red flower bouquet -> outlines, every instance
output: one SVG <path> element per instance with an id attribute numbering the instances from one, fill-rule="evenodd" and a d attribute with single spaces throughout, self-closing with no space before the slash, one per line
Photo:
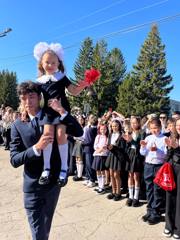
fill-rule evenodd
<path id="1" fill-rule="evenodd" d="M 90 69 L 85 71 L 84 77 L 85 76 L 84 80 L 88 85 L 92 85 L 97 79 L 98 81 L 98 79 L 100 76 L 101 75 L 99 70 L 92 68 Z"/>

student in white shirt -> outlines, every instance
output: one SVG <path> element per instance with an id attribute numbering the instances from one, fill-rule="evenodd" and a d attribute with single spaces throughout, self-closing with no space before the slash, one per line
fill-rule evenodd
<path id="1" fill-rule="evenodd" d="M 147 136 L 145 139 L 140 142 L 141 146 L 140 151 L 141 155 L 145 156 L 144 177 L 145 182 L 146 186 L 147 204 L 147 212 L 142 218 L 143 222 L 147 222 L 151 225 L 156 224 L 160 222 L 160 211 L 162 207 L 163 203 L 164 196 L 164 192 L 158 185 L 154 184 L 154 182 L 153 181 L 157 172 L 164 162 L 166 156 L 167 150 L 166 144 L 165 141 L 166 137 L 161 133 L 161 123 L 159 119 L 153 119 L 149 124 L 151 135 Z"/>

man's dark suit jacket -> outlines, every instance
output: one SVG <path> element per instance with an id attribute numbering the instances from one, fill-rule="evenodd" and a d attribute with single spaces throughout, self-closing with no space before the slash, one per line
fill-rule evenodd
<path id="1" fill-rule="evenodd" d="M 18 119 L 12 124 L 11 131 L 10 155 L 10 160 L 13 167 L 18 167 L 24 164 L 24 171 L 23 175 L 24 179 L 23 186 L 23 192 L 34 192 L 46 190 L 52 187 L 55 183 L 55 179 L 57 179 L 60 168 L 60 158 L 58 149 L 56 143 L 54 143 L 53 149 L 51 157 L 51 173 L 52 175 L 51 184 L 44 186 L 38 184 L 39 177 L 40 177 L 43 170 L 43 156 L 36 156 L 33 150 L 33 145 L 37 143 L 39 139 L 41 134 L 33 127 L 31 122 L 29 121 L 24 122 Z"/>
<path id="2" fill-rule="evenodd" d="M 33 145 L 37 143 L 39 139 L 41 134 L 33 127 L 31 121 L 26 121 L 24 122 L 18 119 L 12 124 L 11 131 L 10 156 L 10 160 L 13 167 L 18 167 L 24 164 L 24 172 L 23 177 L 24 175 L 23 192 L 34 192 L 46 190 L 50 188 L 55 184 L 57 179 L 59 175 L 61 164 L 58 147 L 55 140 L 53 144 L 53 149 L 51 157 L 51 183 L 47 185 L 43 186 L 38 184 L 39 177 L 40 177 L 43 170 L 43 158 L 42 153 L 40 157 L 36 156 L 33 150 Z M 75 136 L 82 136 L 83 132 L 82 128 L 79 124 L 72 116 L 68 114 L 61 123 L 67 125 L 67 132 Z"/>

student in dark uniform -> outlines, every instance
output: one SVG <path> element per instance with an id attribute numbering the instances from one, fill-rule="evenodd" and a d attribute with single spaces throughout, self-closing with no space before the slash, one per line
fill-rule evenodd
<path id="1" fill-rule="evenodd" d="M 18 87 L 18 94 L 20 98 L 21 105 L 27 111 L 27 118 L 25 122 L 18 118 L 12 125 L 11 129 L 10 160 L 13 167 L 17 168 L 23 165 L 24 169 L 23 178 L 24 206 L 26 211 L 32 234 L 32 240 L 48 240 L 52 221 L 54 213 L 61 189 L 56 181 L 60 170 L 60 158 L 57 144 L 51 135 L 41 135 L 38 120 L 43 114 L 43 113 L 39 106 L 40 100 L 40 91 L 38 85 L 32 82 L 23 82 Z M 38 182 L 40 176 L 43 169 L 43 157 L 41 153 L 43 150 L 49 143 L 53 143 L 53 149 L 51 157 L 51 182 L 47 185 L 40 185 Z M 59 103 L 56 99 L 48 105 L 58 112 L 59 110 Z M 65 122 L 68 119 L 68 115 L 64 119 Z M 62 114 L 63 110 L 59 113 Z"/>
<path id="2" fill-rule="evenodd" d="M 166 205 L 165 220 L 165 224 L 164 235 L 170 238 L 173 234 L 173 239 L 180 239 L 180 119 L 179 119 L 177 120 L 176 121 L 176 128 L 177 134 L 173 133 L 166 141 L 168 148 L 167 161 L 169 161 L 172 165 L 173 170 L 174 174 L 174 178 L 176 183 L 176 187 L 177 188 L 172 191 L 166 191 Z"/>
<path id="3" fill-rule="evenodd" d="M 44 125 L 44 134 L 49 134 L 53 137 L 55 135 L 58 143 L 58 147 L 61 158 L 61 170 L 59 175 L 58 182 L 62 187 L 67 183 L 68 169 L 68 145 L 66 131 L 66 127 L 63 123 L 63 120 L 66 114 L 70 112 L 70 106 L 65 93 L 65 88 L 73 95 L 78 95 L 87 85 L 86 81 L 82 81 L 76 85 L 72 84 L 65 74 L 63 62 L 63 50 L 61 45 L 57 43 L 48 45 L 47 43 L 41 42 L 35 46 L 34 51 L 34 55 L 38 62 L 39 77 L 37 80 L 40 85 L 41 90 L 43 94 L 44 100 L 44 110 L 46 114 L 39 124 Z M 43 150 L 44 160 L 44 168 L 39 181 L 40 184 L 49 184 L 50 168 L 50 158 L 52 150 L 52 145 L 51 143 Z M 56 99 L 60 100 L 62 107 L 66 110 L 65 114 L 61 115 L 61 119 L 59 116 L 54 110 L 49 107 L 48 103 L 52 103 L 50 99 Z M 81 130 L 76 136 L 77 137 L 82 136 L 83 132 Z M 67 132 L 74 137 L 73 132 Z M 71 130 L 67 128 L 69 131 Z"/>
<path id="4" fill-rule="evenodd" d="M 92 167 L 93 160 L 94 144 L 95 138 L 97 134 L 97 118 L 96 116 L 91 114 L 90 116 L 89 114 L 88 122 L 87 126 L 84 127 L 84 131 L 83 140 L 82 145 L 83 143 L 83 150 L 85 162 L 85 173 L 86 179 L 83 183 L 83 185 L 85 185 L 90 188 L 94 187 L 95 185 L 96 177 L 96 173 L 94 169 Z"/>
<path id="5" fill-rule="evenodd" d="M 127 200 L 126 205 L 129 206 L 133 206 L 135 207 L 139 206 L 139 202 L 140 184 L 140 177 L 142 177 L 143 168 L 144 162 L 144 158 L 140 153 L 140 141 L 144 139 L 146 135 L 142 133 L 141 130 L 140 118 L 133 116 L 130 121 L 131 126 L 131 130 L 132 132 L 125 134 L 124 137 L 127 142 L 127 149 L 128 159 L 126 163 L 126 169 L 129 173 L 128 181 L 129 197 Z"/>
<path id="6" fill-rule="evenodd" d="M 120 122 L 117 120 L 113 120 L 112 123 L 112 133 L 109 135 L 108 146 L 109 153 L 105 163 L 106 167 L 110 169 L 110 174 L 112 186 L 112 193 L 108 194 L 107 198 L 110 199 L 117 201 L 121 199 L 121 179 L 120 175 L 121 171 L 125 169 L 126 154 L 125 151 L 126 143 L 122 136 L 122 128 Z"/>
<path id="7" fill-rule="evenodd" d="M 83 136 L 81 137 L 76 137 L 74 138 L 75 142 L 72 153 L 72 157 L 76 158 L 75 159 L 76 165 L 76 172 L 77 172 L 75 176 L 73 178 L 74 181 L 79 181 L 83 180 L 82 175 L 83 177 L 84 164 L 83 147 L 82 142 L 83 144 Z M 83 129 L 85 126 L 85 117 L 80 115 L 77 119 Z"/>

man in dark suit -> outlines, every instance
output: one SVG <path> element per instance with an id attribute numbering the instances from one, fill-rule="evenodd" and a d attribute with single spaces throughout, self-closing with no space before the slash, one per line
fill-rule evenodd
<path id="1" fill-rule="evenodd" d="M 60 171 L 60 159 L 57 144 L 51 136 L 41 134 L 37 119 L 40 119 L 43 113 L 40 107 L 41 94 L 37 84 L 32 82 L 23 82 L 18 87 L 18 93 L 20 100 L 20 104 L 28 114 L 26 121 L 19 119 L 14 122 L 11 129 L 11 136 L 10 151 L 11 163 L 14 168 L 24 165 L 23 183 L 24 201 L 24 206 L 26 211 L 32 234 L 32 240 L 48 240 L 53 216 L 59 196 L 61 188 L 57 183 L 57 179 Z M 38 181 L 43 169 L 43 158 L 41 152 L 49 143 L 53 143 L 53 149 L 51 157 L 51 182 L 47 185 L 40 185 Z M 59 100 L 54 99 L 50 101 L 49 105 L 63 117 L 65 123 L 69 116 L 60 105 Z M 66 126 L 75 132 L 75 134 L 82 134 L 82 129 L 76 125 L 75 129 L 71 126 Z"/>

